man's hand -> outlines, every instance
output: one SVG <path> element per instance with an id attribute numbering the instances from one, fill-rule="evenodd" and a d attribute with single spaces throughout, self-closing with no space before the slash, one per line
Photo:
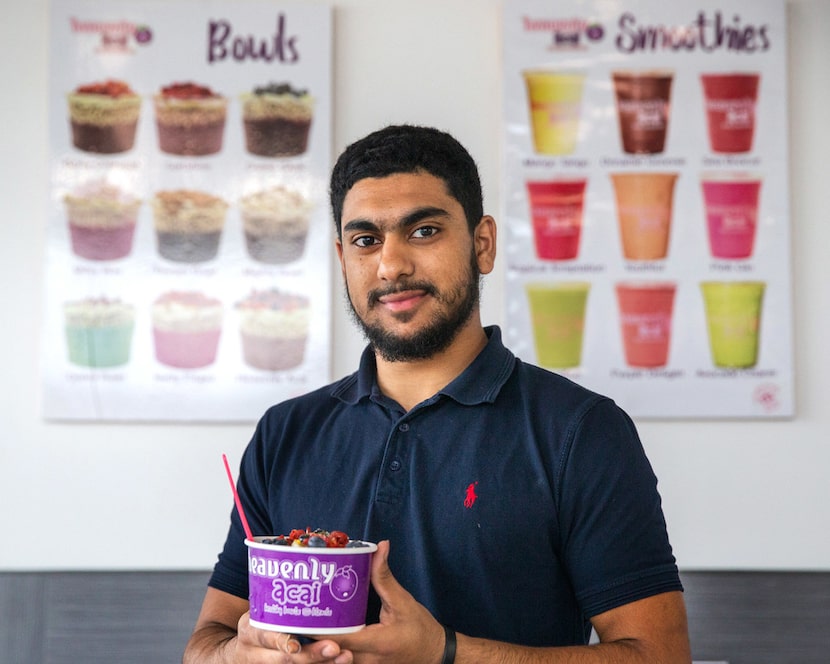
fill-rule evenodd
<path id="1" fill-rule="evenodd" d="M 303 645 L 293 636 L 289 634 L 255 628 L 250 625 L 249 614 L 245 613 L 238 619 L 237 636 L 232 662 L 251 664 L 263 663 L 306 664 L 314 663 L 323 664 L 351 664 L 352 658 L 349 653 L 343 653 L 339 645 L 329 640 L 324 639 Z M 274 650 L 282 654 L 281 658 L 276 656 Z"/>
<path id="2" fill-rule="evenodd" d="M 354 655 L 354 661 L 363 664 L 374 664 L 384 662 L 394 662 L 398 664 L 440 664 L 444 646 L 444 629 L 423 605 L 419 603 L 397 582 L 388 566 L 389 542 L 384 540 L 378 544 L 378 549 L 373 558 L 371 576 L 372 584 L 382 603 L 379 624 L 369 625 L 356 633 L 325 637 L 337 641 L 340 646 Z M 341 664 L 341 660 L 337 659 L 335 664 Z"/>
<path id="3" fill-rule="evenodd" d="M 250 625 L 247 601 L 209 587 L 196 626 L 187 646 L 183 660 L 184 664 L 353 664 L 352 654 L 342 650 L 337 643 L 325 637 L 318 641 L 300 646 L 300 642 L 290 634 L 258 629 Z"/>

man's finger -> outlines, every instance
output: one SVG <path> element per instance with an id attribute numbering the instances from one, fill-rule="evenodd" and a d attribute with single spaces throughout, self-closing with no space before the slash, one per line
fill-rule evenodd
<path id="1" fill-rule="evenodd" d="M 389 541 L 385 540 L 378 543 L 378 549 L 373 558 L 371 574 L 371 582 L 382 603 L 384 612 L 396 606 L 400 608 L 406 599 L 411 599 L 411 595 L 400 584 L 394 576 L 388 564 L 388 559 L 390 547 Z"/>

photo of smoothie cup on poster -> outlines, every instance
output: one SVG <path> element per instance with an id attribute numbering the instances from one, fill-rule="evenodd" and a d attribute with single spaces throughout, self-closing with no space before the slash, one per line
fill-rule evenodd
<path id="1" fill-rule="evenodd" d="M 555 3 L 526 0 L 504 4 L 503 13 L 504 162 L 502 227 L 506 236 L 505 339 L 515 354 L 608 395 L 637 418 L 780 418 L 794 415 L 788 171 L 785 4 L 783 0 L 740 0 L 685 3 L 572 0 Z"/>
<path id="2" fill-rule="evenodd" d="M 162 3 L 65 0 L 51 5 L 49 127 L 51 201 L 47 231 L 42 365 L 44 417 L 52 419 L 195 421 L 253 421 L 269 405 L 326 383 L 330 378 L 332 231 L 326 193 L 331 156 L 332 9 L 324 4 L 174 1 Z"/>

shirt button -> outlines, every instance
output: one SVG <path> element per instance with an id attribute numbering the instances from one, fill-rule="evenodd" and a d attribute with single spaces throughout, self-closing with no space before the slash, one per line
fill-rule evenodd
<path id="1" fill-rule="evenodd" d="M 407 432 L 409 429 L 410 428 L 408 423 L 404 423 L 399 426 L 399 431 L 403 432 Z"/>
<path id="2" fill-rule="evenodd" d="M 396 471 L 400 470 L 401 466 L 401 462 L 397 460 L 392 460 L 389 466 L 391 471 Z"/>

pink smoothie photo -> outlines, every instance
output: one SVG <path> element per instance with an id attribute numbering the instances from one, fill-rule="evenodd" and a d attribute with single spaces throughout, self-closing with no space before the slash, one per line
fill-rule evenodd
<path id="1" fill-rule="evenodd" d="M 716 258 L 733 259 L 741 259 L 750 257 L 753 251 L 757 228 L 758 204 L 761 185 L 761 179 L 747 174 L 704 174 L 701 181 L 706 213 L 709 243 L 712 256 Z"/>
<path id="2" fill-rule="evenodd" d="M 557 260 L 565 260 L 577 258 L 581 232 L 586 181 L 583 177 L 578 179 L 558 179 L 547 181 L 526 182 L 530 206 L 537 255 L 540 259 Z"/>

